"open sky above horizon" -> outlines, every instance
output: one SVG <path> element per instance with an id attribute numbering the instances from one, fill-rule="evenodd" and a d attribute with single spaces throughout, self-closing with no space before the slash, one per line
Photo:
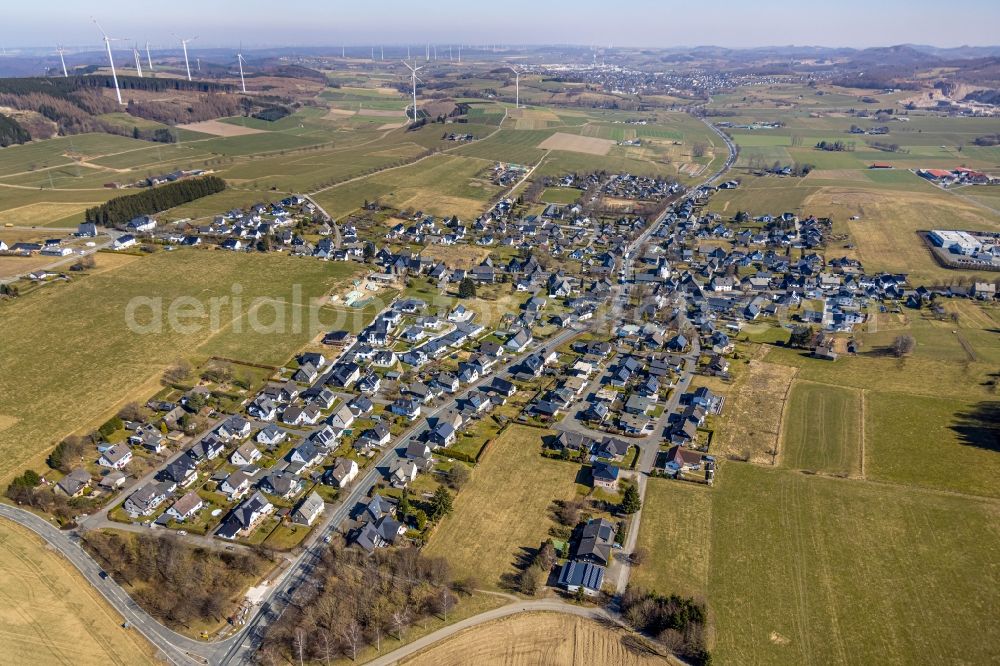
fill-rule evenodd
<path id="1" fill-rule="evenodd" d="M 699 3 L 670 0 L 637 0 L 613 5 L 597 0 L 506 0 L 500 4 L 447 0 L 425 3 L 385 0 L 375 3 L 345 3 L 304 0 L 220 2 L 177 0 L 167 3 L 140 3 L 112 0 L 87 5 L 76 0 L 50 0 L 42 5 L 11 3 L 4 8 L 4 30 L 0 31 L 0 44 L 6 48 L 52 45 L 98 45 L 100 35 L 90 18 L 95 15 L 109 34 L 164 45 L 173 43 L 172 34 L 199 35 L 198 46 L 228 46 L 242 42 L 246 46 L 316 46 L 421 43 L 582 44 L 659 47 L 710 45 L 736 47 L 791 45 L 863 47 L 913 43 L 946 47 L 964 45 L 993 45 L 1000 41 L 1000 3 L 996 0 L 968 0 L 952 10 L 932 0 L 885 0 L 877 3 L 849 0 L 820 4 L 788 0 L 719 0 L 707 8 Z"/>

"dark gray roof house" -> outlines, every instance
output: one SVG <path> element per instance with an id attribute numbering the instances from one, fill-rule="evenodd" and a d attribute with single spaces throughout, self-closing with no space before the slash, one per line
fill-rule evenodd
<path id="1" fill-rule="evenodd" d="M 584 562 L 590 562 L 605 566 L 609 563 L 614 543 L 615 530 L 612 524 L 604 519 L 593 519 L 586 524 L 582 531 L 575 555 L 575 559 Z"/>

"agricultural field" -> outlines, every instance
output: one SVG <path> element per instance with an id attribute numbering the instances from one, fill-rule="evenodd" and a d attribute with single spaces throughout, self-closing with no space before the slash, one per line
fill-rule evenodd
<path id="1" fill-rule="evenodd" d="M 434 215 L 457 215 L 464 219 L 474 217 L 484 210 L 489 199 L 500 190 L 482 175 L 488 164 L 481 160 L 453 155 L 435 155 L 417 163 L 330 188 L 317 194 L 315 200 L 335 218 L 362 207 L 364 200 L 379 200 L 385 204 L 401 209 L 421 210 Z"/>
<path id="2" fill-rule="evenodd" d="M 154 649 L 137 633 L 122 628 L 123 620 L 73 566 L 27 529 L 6 521 L 0 521 L 0 593 L 4 602 L 0 611 L 0 631 L 8 664 L 70 663 L 88 666 L 110 664 L 155 664 Z"/>
<path id="3" fill-rule="evenodd" d="M 856 389 L 799 381 L 794 381 L 789 395 L 780 451 L 780 460 L 783 466 L 793 469 L 817 471 L 845 475 L 860 475 L 862 467 L 861 454 L 863 433 L 862 426 L 862 393 Z"/>
<path id="4" fill-rule="evenodd" d="M 989 583 L 1000 575 L 994 552 L 1000 547 L 1000 506 L 995 501 L 939 494 L 918 489 L 815 476 L 739 463 L 726 463 L 713 496 L 709 606 L 715 617 L 716 637 L 713 655 L 719 663 L 832 664 L 989 663 L 1000 648 L 995 632 L 983 631 L 983 619 L 1000 607 L 1000 588 Z M 927 632 L 927 625 L 946 616 L 948 631 Z"/>
<path id="5" fill-rule="evenodd" d="M 1000 467 L 1000 428 L 994 419 L 999 402 L 995 399 L 973 402 L 901 393 L 866 391 L 866 477 L 913 486 L 922 486 L 1000 498 L 1000 487 L 996 482 Z"/>
<path id="6" fill-rule="evenodd" d="M 553 135 L 553 131 L 541 130 L 517 130 L 504 128 L 492 136 L 463 147 L 457 150 L 456 154 L 472 157 L 477 157 L 494 161 L 509 162 L 525 165 L 532 165 L 536 163 L 544 156 L 545 151 L 538 145 Z"/>
<path id="7" fill-rule="evenodd" d="M 712 499 L 714 490 L 701 485 L 654 478 L 647 480 L 637 545 L 650 553 L 650 560 L 633 569 L 629 579 L 631 584 L 663 594 L 678 594 L 686 596 L 704 597 L 708 589 L 712 524 Z"/>
<path id="8" fill-rule="evenodd" d="M 736 456 L 757 464 L 772 465 L 779 450 L 782 410 L 796 372 L 795 368 L 753 358 L 748 360 L 748 366 L 730 393 L 726 403 L 723 425 L 717 430 L 711 446 L 711 452 L 717 456 Z M 762 404 L 771 405 L 768 410 L 760 410 Z"/>
<path id="9" fill-rule="evenodd" d="M 425 550 L 428 555 L 448 557 L 455 578 L 474 577 L 485 587 L 492 589 L 502 588 L 504 579 L 516 573 L 516 566 L 522 557 L 535 551 L 548 536 L 548 527 L 554 523 L 548 515 L 555 499 L 571 499 L 583 487 L 574 482 L 580 466 L 540 457 L 542 437 L 550 432 L 526 426 L 513 425 L 495 440 L 472 473 L 471 480 L 456 497 L 453 512 L 435 529 Z M 484 507 L 493 507 L 486 517 Z"/>
<path id="10" fill-rule="evenodd" d="M 601 664 L 608 666 L 642 666 L 665 663 L 664 657 L 650 648 L 645 642 L 623 629 L 604 625 L 590 619 L 555 613 L 522 613 L 470 628 L 435 644 L 400 662 L 409 666 L 459 666 L 470 663 L 528 666 L 542 663 L 554 666 L 569 666 L 586 663 Z"/>
<path id="11" fill-rule="evenodd" d="M 559 204 L 573 204 L 582 196 L 583 192 L 575 188 L 548 188 L 541 194 L 541 200 L 546 203 Z"/>
<path id="12" fill-rule="evenodd" d="M 996 340 L 996 308 L 965 301 L 946 302 L 943 317 L 906 309 L 902 314 L 878 314 L 869 328 L 857 336 L 863 350 L 856 356 L 845 356 L 832 363 L 811 359 L 791 350 L 772 346 L 765 360 L 798 368 L 796 376 L 799 380 L 822 383 L 830 394 L 822 399 L 832 406 L 845 391 L 864 396 L 863 409 L 851 408 L 847 411 L 865 419 L 862 425 L 865 478 L 994 497 L 999 494 L 993 480 L 1000 469 L 997 457 L 995 418 L 989 416 L 998 401 L 991 387 L 998 359 Z M 810 468 L 808 464 L 793 463 L 796 434 L 796 396 L 793 390 L 785 441 L 789 446 L 785 462 L 789 467 Z M 912 335 L 916 344 L 912 354 L 899 360 L 886 351 L 898 335 Z M 838 440 L 837 429 L 828 424 L 822 437 Z M 929 456 L 948 462 L 931 465 Z M 806 440 L 817 442 L 815 433 Z"/>
<path id="13" fill-rule="evenodd" d="M 603 156 L 616 144 L 613 140 L 596 138 L 557 132 L 540 143 L 538 147 L 545 150 L 558 150 Z"/>
<path id="14" fill-rule="evenodd" d="M 290 301 L 298 292 L 302 303 L 341 287 L 352 274 L 353 266 L 289 258 L 284 256 L 236 254 L 218 251 L 189 250 L 158 254 L 122 264 L 66 284 L 55 284 L 0 306 L 0 337 L 4 340 L 0 381 L 0 414 L 5 426 L 0 429 L 0 478 L 6 478 L 25 464 L 39 464 L 51 446 L 68 434 L 98 425 L 127 401 L 145 399 L 156 392 L 163 369 L 180 357 L 199 358 L 222 351 L 232 357 L 267 363 L 283 364 L 303 343 L 323 330 L 308 331 L 309 316 L 300 319 L 307 333 L 295 333 L 294 310 L 305 308 L 290 305 L 285 308 L 285 329 L 276 326 L 272 334 L 240 332 L 236 326 L 255 316 L 264 327 L 275 323 L 275 298 Z M 126 323 L 127 309 L 134 299 L 161 298 L 164 322 L 175 299 L 188 296 L 189 302 L 174 311 L 180 313 L 177 330 L 167 324 L 158 333 L 132 331 Z M 217 313 L 217 329 L 213 330 L 209 298 L 241 296 L 239 318 L 231 301 L 220 304 Z M 136 309 L 135 322 L 154 331 L 151 307 Z M 192 297 L 206 309 L 202 316 L 186 315 Z M 183 326 L 200 324 L 199 330 L 184 332 Z M 35 387 L 30 395 L 24 393 L 24 386 Z M 239 285 L 242 291 L 236 295 L 233 285 Z"/>
<path id="15" fill-rule="evenodd" d="M 1000 231 L 1000 214 L 991 212 L 947 192 L 907 192 L 903 197 L 896 191 L 838 187 L 821 189 L 804 200 L 804 209 L 820 216 L 831 216 L 836 220 L 846 221 L 848 232 L 857 248 L 855 253 L 868 271 L 904 272 L 909 274 L 915 285 L 924 282 L 935 283 L 974 273 L 966 271 L 958 272 L 940 267 L 916 231 L 937 228 Z M 846 254 L 837 248 L 832 251 L 841 255 Z M 847 218 L 857 215 L 860 219 L 851 221 Z"/>

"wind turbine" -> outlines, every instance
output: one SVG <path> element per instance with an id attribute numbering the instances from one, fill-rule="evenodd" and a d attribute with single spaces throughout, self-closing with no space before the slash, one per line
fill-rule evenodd
<path id="1" fill-rule="evenodd" d="M 410 47 L 411 46 L 407 45 L 407 59 L 410 59 Z"/>
<path id="2" fill-rule="evenodd" d="M 241 52 L 238 52 L 237 55 L 239 67 L 240 76 L 241 80 L 242 91 L 245 95 L 247 92 L 245 84 L 243 66 L 244 59 Z"/>
<path id="3" fill-rule="evenodd" d="M 133 52 L 137 73 L 139 78 L 143 77 L 141 66 L 140 54 L 136 44 L 133 44 Z"/>
<path id="4" fill-rule="evenodd" d="M 414 63 L 413 67 L 405 61 L 401 61 L 411 72 L 411 73 L 413 108 L 413 121 L 417 122 L 416 84 L 419 79 L 415 73 L 424 67 L 417 67 Z"/>
<path id="5" fill-rule="evenodd" d="M 384 46 L 380 46 L 380 58 L 383 62 L 384 60 Z"/>
<path id="6" fill-rule="evenodd" d="M 458 62 L 461 63 L 462 46 L 461 43 L 458 47 Z"/>
<path id="7" fill-rule="evenodd" d="M 425 55 L 425 61 L 430 61 L 430 46 L 429 42 L 426 46 Z"/>
<path id="8" fill-rule="evenodd" d="M 111 38 L 105 33 L 100 25 L 94 17 L 93 21 L 97 26 L 101 32 L 106 46 L 110 64 L 118 102 L 121 105 L 123 105 L 112 54 L 111 45 L 111 41 L 120 41 L 121 38 Z"/>
<path id="9" fill-rule="evenodd" d="M 153 64 L 151 58 L 149 46 L 149 42 L 147 40 L 145 47 L 147 57 L 148 67 L 151 72 L 153 71 Z"/>
<path id="10" fill-rule="evenodd" d="M 60 58 L 64 74 L 64 78 L 68 78 L 68 73 L 65 62 L 64 57 L 65 50 L 60 45 L 57 49 L 57 52 Z"/>
<path id="11" fill-rule="evenodd" d="M 509 66 L 508 69 L 515 73 L 516 77 L 515 81 L 516 89 L 516 99 L 515 108 L 519 108 L 519 71 L 512 66 Z"/>
<path id="12" fill-rule="evenodd" d="M 187 80 L 190 81 L 192 80 L 189 64 L 187 48 L 188 43 L 197 39 L 197 36 L 187 39 L 180 39 L 182 46 L 185 62 L 187 76 Z M 176 37 L 178 35 L 173 35 Z"/>

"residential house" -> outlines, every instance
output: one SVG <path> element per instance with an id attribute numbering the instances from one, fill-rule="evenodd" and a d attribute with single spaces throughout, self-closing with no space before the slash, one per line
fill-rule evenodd
<path id="1" fill-rule="evenodd" d="M 245 466 L 254 464 L 261 458 L 262 454 L 252 443 L 246 442 L 239 447 L 231 454 L 229 459 L 232 464 L 239 466 Z"/>
<path id="2" fill-rule="evenodd" d="M 301 501 L 292 514 L 292 522 L 301 525 L 311 526 L 319 516 L 323 513 L 325 506 L 321 497 L 314 491 Z"/>
<path id="3" fill-rule="evenodd" d="M 167 498 L 167 494 L 164 490 L 161 484 L 151 482 L 132 492 L 122 506 L 128 514 L 134 518 L 141 516 L 147 516 L 152 514 Z"/>
<path id="4" fill-rule="evenodd" d="M 270 494 L 285 500 L 289 500 L 300 492 L 303 488 L 303 481 L 299 476 L 287 470 L 276 470 L 269 473 L 260 481 L 259 488 L 264 492 Z"/>
<path id="5" fill-rule="evenodd" d="M 187 493 L 175 502 L 167 509 L 166 514 L 179 522 L 183 522 L 196 516 L 198 512 L 204 507 L 204 502 L 197 492 L 192 491 Z"/>
<path id="6" fill-rule="evenodd" d="M 195 460 L 185 453 L 176 458 L 165 466 L 159 475 L 160 479 L 175 483 L 182 487 L 186 487 L 192 483 L 197 479 L 197 464 Z"/>
<path id="7" fill-rule="evenodd" d="M 287 433 L 271 423 L 260 431 L 255 438 L 257 442 L 271 448 L 276 446 L 286 439 Z"/>
<path id="8" fill-rule="evenodd" d="M 334 462 L 334 466 L 326 471 L 323 477 L 323 481 L 329 485 L 342 488 L 348 485 L 357 477 L 359 470 L 357 462 L 349 458 L 338 457 Z"/>
<path id="9" fill-rule="evenodd" d="M 411 460 L 397 460 L 392 465 L 389 472 L 389 479 L 392 487 L 403 488 L 416 479 L 418 472 L 418 466 Z"/>
<path id="10" fill-rule="evenodd" d="M 405 525 L 386 514 L 385 515 L 376 520 L 367 522 L 355 534 L 353 542 L 369 554 L 373 553 L 377 548 L 386 547 L 392 545 L 398 537 L 405 533 Z"/>
<path id="11" fill-rule="evenodd" d="M 82 468 L 77 468 L 67 474 L 56 483 L 56 490 L 69 497 L 74 498 L 82 495 L 91 484 L 91 474 Z"/>
<path id="12" fill-rule="evenodd" d="M 118 470 L 122 469 L 132 460 L 132 452 L 127 445 L 118 444 L 109 448 L 102 453 L 98 461 L 101 466 L 107 467 Z"/>
<path id="13" fill-rule="evenodd" d="M 665 470 L 670 472 L 691 471 L 700 469 L 703 458 L 703 454 L 681 446 L 675 445 L 669 450 L 665 456 L 663 464 Z"/>
<path id="14" fill-rule="evenodd" d="M 218 486 L 217 490 L 226 495 L 230 501 L 238 500 L 242 497 L 251 489 L 253 479 L 251 475 L 242 470 L 237 470 L 228 475 Z"/>
<path id="15" fill-rule="evenodd" d="M 615 541 L 615 528 L 609 521 L 602 518 L 600 519 L 593 519 L 586 523 L 581 532 L 575 553 L 573 558 L 580 562 L 588 562 L 602 566 L 606 566 L 610 563 Z"/>
<path id="16" fill-rule="evenodd" d="M 593 463 L 592 470 L 592 474 L 593 486 L 609 489 L 616 489 L 618 484 L 619 472 L 619 468 L 608 463 L 598 460 Z"/>
<path id="17" fill-rule="evenodd" d="M 241 536 L 246 536 L 255 529 L 268 515 L 274 511 L 274 506 L 259 492 L 255 492 L 251 497 L 245 500 L 233 510 L 216 532 L 219 537 L 231 540 Z"/>
<path id="18" fill-rule="evenodd" d="M 599 594 L 603 585 L 605 574 L 605 567 L 589 562 L 571 560 L 562 566 L 558 580 L 558 585 L 571 593 L 577 593 L 581 588 L 587 596 L 595 596 Z"/>

